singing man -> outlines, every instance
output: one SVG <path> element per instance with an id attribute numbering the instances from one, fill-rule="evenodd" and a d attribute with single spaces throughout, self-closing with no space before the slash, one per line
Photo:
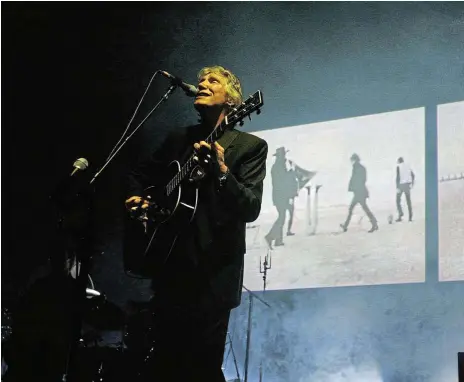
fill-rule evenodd
<path id="1" fill-rule="evenodd" d="M 181 232 L 163 269 L 151 282 L 154 293 L 152 301 L 155 324 L 155 352 L 153 374 L 163 381 L 225 381 L 221 368 L 222 364 L 230 311 L 240 304 L 243 279 L 245 246 L 245 229 L 246 223 L 255 221 L 260 213 L 268 147 L 266 141 L 255 136 L 235 129 L 227 130 L 211 147 L 204 140 L 214 128 L 220 124 L 231 110 L 242 103 L 242 93 L 240 81 L 232 72 L 220 66 L 202 68 L 198 75 L 198 93 L 194 101 L 194 106 L 200 117 L 200 123 L 169 134 L 162 146 L 155 152 L 150 160 L 141 164 L 129 174 L 126 207 L 129 211 L 136 207 L 148 208 L 148 201 L 142 198 L 142 191 L 160 176 L 168 163 L 175 159 L 188 158 L 194 151 L 198 157 L 204 157 L 205 149 L 212 157 L 218 171 L 211 171 L 211 166 L 204 166 L 207 175 L 201 182 L 199 188 L 199 200 L 195 216 L 188 228 Z"/>

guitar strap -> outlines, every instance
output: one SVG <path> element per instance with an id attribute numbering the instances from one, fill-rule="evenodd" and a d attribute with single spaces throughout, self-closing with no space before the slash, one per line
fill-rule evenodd
<path id="1" fill-rule="evenodd" d="M 224 151 L 228 148 L 233 141 L 237 138 L 240 132 L 237 130 L 233 129 L 228 131 L 228 136 L 222 140 L 222 139 L 226 133 L 224 133 L 223 137 L 222 137 L 218 140 L 221 141 L 220 144 L 224 149 Z"/>
<path id="2" fill-rule="evenodd" d="M 224 148 L 224 152 L 228 148 L 239 135 L 240 131 L 233 129 L 224 132 L 224 134 L 218 139 L 218 143 Z M 179 162 L 183 165 L 192 154 L 192 149 L 190 144 L 188 144 L 186 149 L 183 153 L 183 154 L 178 157 Z"/>

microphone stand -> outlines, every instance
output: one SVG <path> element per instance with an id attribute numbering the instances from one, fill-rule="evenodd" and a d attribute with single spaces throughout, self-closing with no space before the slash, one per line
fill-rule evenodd
<path id="1" fill-rule="evenodd" d="M 73 371 L 75 356 L 79 343 L 82 325 L 82 315 L 84 304 L 86 300 L 86 295 L 87 279 L 90 268 L 90 256 L 87 249 L 86 253 L 77 253 L 76 270 L 76 296 L 77 302 L 76 307 L 76 311 L 73 316 L 74 323 L 73 334 L 69 346 L 65 370 L 62 376 L 62 381 L 66 382 L 74 378 Z M 128 141 L 139 129 L 155 110 L 164 102 L 168 99 L 168 98 L 178 86 L 172 82 L 171 85 L 161 99 L 148 114 L 139 124 L 129 136 L 120 144 L 122 137 L 116 145 L 117 149 L 113 149 L 114 152 L 109 156 L 103 166 L 96 173 L 88 184 L 88 186 L 92 185 L 95 181 L 111 162 Z M 158 72 L 156 72 L 151 79 L 149 84 L 143 95 L 131 120 L 128 126 L 129 127 L 153 79 Z M 62 224 L 62 218 L 60 218 L 60 224 Z M 89 237 L 83 237 L 84 241 Z"/>
<path id="2" fill-rule="evenodd" d="M 255 298 L 265 305 L 270 308 L 271 306 L 266 302 L 250 290 L 245 286 L 241 286 L 248 292 L 249 296 L 248 318 L 247 333 L 246 346 L 246 350 L 244 370 L 244 382 L 248 382 L 248 374 L 249 358 L 250 344 L 251 340 L 252 322 L 253 297 Z"/>
<path id="3" fill-rule="evenodd" d="M 235 352 L 233 347 L 233 343 L 232 338 L 230 334 L 230 332 L 228 332 L 227 335 L 229 339 L 229 341 L 228 343 L 230 344 L 229 353 L 227 356 L 228 359 L 229 354 L 232 353 L 233 359 L 234 364 L 237 377 L 237 381 L 241 381 L 236 357 Z M 227 343 L 226 344 L 227 346 Z"/>
<path id="4" fill-rule="evenodd" d="M 68 288 L 71 295 L 71 301 L 76 302 L 72 305 L 70 325 L 71 329 L 70 335 L 67 339 L 67 347 L 65 363 L 61 372 L 61 381 L 66 382 L 71 375 L 70 371 L 79 343 L 82 323 L 81 323 L 84 306 L 86 299 L 86 290 L 93 244 L 92 225 L 93 220 L 92 189 L 73 172 L 70 178 L 66 180 L 64 187 L 61 183 L 50 197 L 57 209 L 58 217 L 57 227 L 61 248 L 65 252 L 66 262 L 72 259 L 71 264 L 75 264 L 76 270 L 75 280 L 68 283 L 67 278 L 73 275 L 65 273 L 66 279 L 63 287 Z M 61 277 L 62 267 L 53 270 L 54 273 L 59 272 L 57 276 Z"/>
<path id="5" fill-rule="evenodd" d="M 270 249 L 269 248 L 263 262 L 261 262 L 261 256 L 260 259 L 259 270 L 260 274 L 263 274 L 263 294 L 266 290 L 267 271 L 271 269 L 272 269 L 272 250 Z M 259 382 L 262 382 L 262 361 L 260 362 L 259 373 Z"/>
<path id="6" fill-rule="evenodd" d="M 147 115 L 139 124 L 127 138 L 123 141 L 113 153 L 106 161 L 106 162 L 102 167 L 94 176 L 90 182 L 91 185 L 99 176 L 109 164 L 127 142 L 139 129 L 144 123 L 159 106 L 168 99 L 171 94 L 178 86 L 173 83 L 168 89 L 161 99 Z"/>

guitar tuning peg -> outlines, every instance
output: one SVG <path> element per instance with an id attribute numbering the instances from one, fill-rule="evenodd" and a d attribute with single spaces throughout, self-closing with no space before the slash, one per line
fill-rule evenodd
<path id="1" fill-rule="evenodd" d="M 256 113 L 258 116 L 261 112 L 261 110 L 259 109 L 257 109 Z"/>
<path id="2" fill-rule="evenodd" d="M 243 126 L 244 124 L 244 123 L 242 119 L 239 123 L 240 126 Z"/>
<path id="3" fill-rule="evenodd" d="M 252 120 L 251 115 L 249 113 L 248 117 L 250 121 Z"/>

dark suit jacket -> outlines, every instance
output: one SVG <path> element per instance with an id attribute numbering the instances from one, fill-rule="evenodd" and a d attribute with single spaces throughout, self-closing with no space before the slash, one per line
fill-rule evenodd
<path id="1" fill-rule="evenodd" d="M 368 190 L 366 186 L 367 176 L 367 172 L 365 167 L 361 163 L 357 162 L 353 164 L 351 178 L 349 184 L 348 190 L 354 193 L 354 196 L 358 198 L 368 198 L 369 196 Z"/>
<path id="2" fill-rule="evenodd" d="M 280 206 L 284 207 L 288 204 L 290 197 L 289 185 L 287 181 L 287 169 L 284 160 L 279 160 L 277 159 L 273 165 L 271 169 L 272 193 L 272 198 L 274 206 Z"/>
<path id="3" fill-rule="evenodd" d="M 278 208 L 284 208 L 288 206 L 290 199 L 296 197 L 298 194 L 298 182 L 294 170 L 287 170 L 286 164 L 286 160 L 276 160 L 271 169 L 272 183 L 272 198 L 274 206 Z"/>
<path id="4" fill-rule="evenodd" d="M 231 172 L 221 190 L 217 189 L 216 177 L 202 184 L 195 218 L 190 226 L 199 243 L 196 249 L 201 255 L 199 264 L 207 274 L 209 284 L 221 307 L 233 308 L 240 304 L 244 264 L 246 223 L 256 220 L 260 212 L 264 179 L 266 174 L 267 142 L 246 132 L 238 132 L 237 136 L 225 151 L 225 162 Z M 184 162 L 193 151 L 192 143 L 206 138 L 197 139 L 193 133 L 198 126 L 191 126 L 182 131 L 169 134 L 160 149 L 156 151 L 150 160 L 144 162 L 129 174 L 128 196 L 141 195 L 143 189 L 152 183 L 169 162 L 174 159 Z M 227 130 L 219 140 L 219 145 L 229 139 L 231 132 Z"/>

